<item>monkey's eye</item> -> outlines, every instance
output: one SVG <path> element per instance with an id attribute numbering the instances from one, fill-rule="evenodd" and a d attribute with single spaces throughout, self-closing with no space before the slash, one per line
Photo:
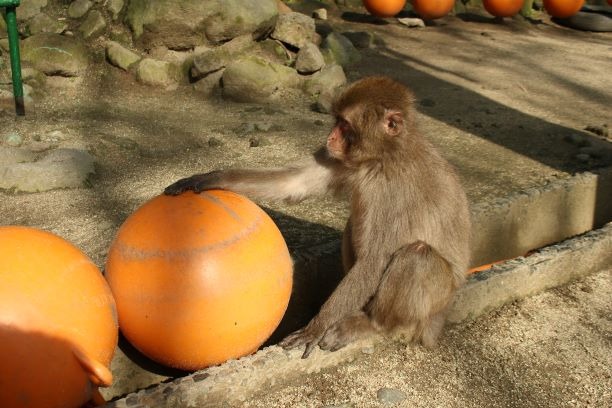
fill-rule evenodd
<path id="1" fill-rule="evenodd" d="M 397 123 L 393 120 L 389 120 L 388 127 L 391 129 L 396 129 L 397 127 Z"/>
<path id="2" fill-rule="evenodd" d="M 345 120 L 341 118 L 340 117 L 337 121 L 336 125 L 343 133 L 350 130 L 350 124 Z"/>

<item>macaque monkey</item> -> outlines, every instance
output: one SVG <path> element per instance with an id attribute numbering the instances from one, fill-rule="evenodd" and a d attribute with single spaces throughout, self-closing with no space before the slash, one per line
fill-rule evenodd
<path id="1" fill-rule="evenodd" d="M 464 281 L 469 259 L 470 220 L 466 196 L 454 169 L 417 130 L 414 123 L 413 96 L 402 84 L 385 77 L 368 77 L 353 84 L 336 99 L 332 111 L 337 121 L 327 139 L 326 146 L 315 153 L 309 162 L 301 166 L 267 170 L 224 170 L 195 175 L 178 181 L 165 189 L 166 194 L 175 195 L 187 190 L 227 189 L 258 199 L 299 201 L 309 196 L 332 192 L 346 192 L 350 198 L 350 216 L 343 236 L 342 253 L 345 276 L 309 324 L 285 338 L 279 345 L 289 349 L 305 346 L 303 358 L 307 358 L 316 345 L 325 350 L 336 350 L 355 340 L 378 332 L 387 333 L 399 331 L 411 340 L 429 347 L 434 345 L 444 323 L 446 311 L 456 290 Z"/>

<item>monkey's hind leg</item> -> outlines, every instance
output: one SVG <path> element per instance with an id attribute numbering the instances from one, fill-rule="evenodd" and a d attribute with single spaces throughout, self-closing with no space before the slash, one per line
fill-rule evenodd
<path id="1" fill-rule="evenodd" d="M 444 324 L 446 310 L 459 283 L 448 262 L 427 243 L 421 241 L 417 241 L 395 251 L 375 295 L 369 304 L 366 311 L 376 325 L 387 332 L 399 331 L 406 335 L 410 340 L 421 343 L 428 348 L 434 346 Z"/>

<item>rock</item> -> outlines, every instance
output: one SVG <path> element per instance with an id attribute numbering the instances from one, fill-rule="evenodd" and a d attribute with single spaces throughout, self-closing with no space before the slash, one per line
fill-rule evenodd
<path id="1" fill-rule="evenodd" d="M 27 149 L 22 148 L 6 147 L 0 146 L 0 169 L 13 164 L 33 161 L 36 159 L 36 155 L 31 151 Z"/>
<path id="2" fill-rule="evenodd" d="M 106 4 L 107 10 L 111 13 L 113 21 L 114 20 L 116 20 L 123 9 L 124 5 L 124 0 L 108 0 Z"/>
<path id="3" fill-rule="evenodd" d="M 75 0 L 69 5 L 67 13 L 69 17 L 74 19 L 78 19 L 84 16 L 90 10 L 93 5 L 93 2 L 89 0 Z"/>
<path id="4" fill-rule="evenodd" d="M 575 159 L 580 162 L 583 163 L 587 163 L 590 161 L 591 157 L 589 154 L 585 153 L 580 153 L 576 155 L 575 154 Z"/>
<path id="5" fill-rule="evenodd" d="M 52 151 L 40 160 L 33 162 L 23 162 L 6 165 L 0 165 L 0 189 L 14 189 L 18 191 L 29 192 L 45 191 L 60 188 L 73 188 L 82 187 L 88 176 L 95 172 L 93 158 L 87 151 L 74 149 L 58 149 Z"/>
<path id="6" fill-rule="evenodd" d="M 102 15 L 98 10 L 93 10 L 88 13 L 87 17 L 84 21 L 79 28 L 79 30 L 85 39 L 95 38 L 102 34 L 106 28 L 106 21 Z"/>
<path id="7" fill-rule="evenodd" d="M 598 159 L 604 157 L 604 150 L 597 147 L 589 146 L 585 146 L 587 147 L 582 147 L 578 150 L 580 154 L 585 154 L 593 158 Z"/>
<path id="8" fill-rule="evenodd" d="M 256 43 L 259 48 L 255 53 L 260 56 L 273 62 L 276 62 L 285 65 L 290 66 L 294 62 L 295 58 L 295 53 L 287 49 L 283 43 L 277 40 L 267 39 Z"/>
<path id="9" fill-rule="evenodd" d="M 304 85 L 304 90 L 311 95 L 319 95 L 325 91 L 332 91 L 346 83 L 346 77 L 341 66 L 334 64 L 325 67 L 307 79 Z"/>
<path id="10" fill-rule="evenodd" d="M 50 17 L 44 13 L 39 13 L 28 21 L 28 31 L 30 35 L 33 35 L 41 33 L 55 33 L 60 34 L 67 28 L 67 24 L 61 21 L 54 19 Z"/>
<path id="11" fill-rule="evenodd" d="M 220 90 L 221 79 L 223 76 L 224 70 L 219 70 L 208 75 L 194 83 L 193 88 L 195 91 L 204 95 L 209 96 L 214 94 Z"/>
<path id="12" fill-rule="evenodd" d="M 208 20 L 205 28 L 206 36 L 209 40 L 215 43 L 228 40 L 248 33 L 253 35 L 254 38 L 260 38 L 271 31 L 275 24 L 278 16 L 278 10 L 275 0 L 220 0 L 215 10 L 213 17 Z"/>
<path id="13" fill-rule="evenodd" d="M 604 125 L 589 125 L 585 127 L 585 130 L 596 135 L 600 136 L 604 138 L 608 138 L 610 133 L 607 124 L 602 124 Z"/>
<path id="14" fill-rule="evenodd" d="M 249 147 L 260 147 L 267 146 L 271 145 L 271 144 L 270 140 L 265 137 L 261 136 L 253 136 L 249 138 Z"/>
<path id="15" fill-rule="evenodd" d="M 277 6 L 279 14 L 285 14 L 293 12 L 293 10 L 281 0 L 277 0 Z"/>
<path id="16" fill-rule="evenodd" d="M 359 32 L 343 32 L 342 35 L 346 37 L 357 49 L 362 49 L 371 48 L 373 44 L 374 40 L 374 35 L 369 32 L 357 31 Z"/>
<path id="17" fill-rule="evenodd" d="M 221 147 L 224 145 L 223 141 L 215 137 L 210 137 L 207 142 L 208 146 L 214 148 Z"/>
<path id="18" fill-rule="evenodd" d="M 22 67 L 22 78 L 23 82 L 29 84 L 35 89 L 44 87 L 46 80 L 46 76 L 40 71 L 30 67 Z"/>
<path id="19" fill-rule="evenodd" d="M 408 396 L 402 391 L 397 389 L 391 388 L 382 388 L 377 391 L 377 398 L 382 404 L 387 405 L 392 405 L 397 404 L 405 400 Z"/>
<path id="20" fill-rule="evenodd" d="M 1 139 L 3 139 L 3 143 L 7 145 L 12 147 L 16 147 L 20 146 L 23 142 L 23 139 L 19 133 L 12 132 L 7 134 Z"/>
<path id="21" fill-rule="evenodd" d="M 49 33 L 41 33 L 27 38 L 21 42 L 21 60 L 30 62 L 34 68 L 48 75 L 79 76 L 83 74 L 89 65 L 90 59 L 87 49 L 79 39 L 62 35 Z"/>
<path id="22" fill-rule="evenodd" d="M 131 66 L 140 61 L 142 57 L 138 54 L 124 47 L 120 44 L 113 41 L 108 41 L 106 48 L 106 54 L 107 58 L 111 64 L 122 69 L 127 71 Z"/>
<path id="23" fill-rule="evenodd" d="M 320 70 L 324 66 L 325 62 L 323 56 L 318 48 L 315 44 L 311 43 L 306 43 L 300 50 L 297 55 L 296 60 L 296 69 L 299 73 L 304 74 L 310 74 Z"/>
<path id="24" fill-rule="evenodd" d="M 180 68 L 175 64 L 165 61 L 160 61 L 149 58 L 146 58 L 141 60 L 136 69 L 136 78 L 141 82 L 148 85 L 161 86 L 168 90 L 172 89 L 176 89 L 181 75 Z"/>
<path id="25" fill-rule="evenodd" d="M 335 93 L 331 91 L 323 90 L 318 96 L 314 106 L 314 110 L 320 113 L 328 114 L 331 113 L 332 104 L 333 102 Z"/>
<path id="26" fill-rule="evenodd" d="M 262 102 L 276 99 L 280 90 L 290 88 L 296 88 L 300 85 L 300 80 L 296 71 L 283 65 L 277 64 L 255 56 L 250 56 L 239 60 L 229 65 L 225 70 L 222 78 L 223 84 L 223 95 L 240 102 Z"/>
<path id="27" fill-rule="evenodd" d="M 47 6 L 48 0 L 22 0 L 20 5 L 17 10 L 17 19 L 19 22 L 28 20 L 41 12 L 41 9 Z"/>
<path id="28" fill-rule="evenodd" d="M 321 45 L 322 52 L 326 58 L 326 61 L 333 61 L 340 65 L 345 66 L 358 62 L 361 58 L 359 51 L 355 47 L 348 38 L 336 32 L 331 32 L 325 39 Z"/>
<path id="29" fill-rule="evenodd" d="M 321 8 L 313 11 L 312 16 L 314 19 L 323 20 L 327 20 L 327 9 L 323 8 Z"/>
<path id="30" fill-rule="evenodd" d="M 564 137 L 565 141 L 574 145 L 580 147 L 590 146 L 590 142 L 583 136 L 579 134 L 573 133 Z"/>
<path id="31" fill-rule="evenodd" d="M 270 36 L 275 39 L 294 47 L 300 48 L 309 42 L 315 42 L 316 40 L 315 24 L 314 19 L 303 14 L 295 12 L 284 14 L 279 16 L 274 30 Z"/>
<path id="32" fill-rule="evenodd" d="M 200 78 L 210 73 L 226 67 L 230 62 L 234 61 L 246 51 L 254 46 L 254 42 L 249 34 L 235 38 L 220 46 L 205 51 L 197 55 L 193 59 L 193 66 L 191 70 L 192 77 L 196 78 Z"/>
<path id="33" fill-rule="evenodd" d="M 423 28 L 426 26 L 423 20 L 419 18 L 397 18 L 397 19 L 399 23 L 407 26 L 413 28 Z"/>
<path id="34" fill-rule="evenodd" d="M 128 5 L 126 13 L 126 20 L 133 32 L 135 38 L 142 42 L 145 47 L 150 48 L 157 45 L 164 45 L 172 49 L 187 49 L 202 44 L 203 38 L 213 43 L 223 42 L 242 35 L 251 34 L 257 38 L 270 31 L 274 26 L 278 13 L 276 0 L 209 0 L 205 1 L 197 0 L 131 0 Z"/>

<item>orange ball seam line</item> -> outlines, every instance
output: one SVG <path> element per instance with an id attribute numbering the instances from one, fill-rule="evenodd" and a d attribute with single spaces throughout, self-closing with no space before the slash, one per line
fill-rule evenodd
<path id="1" fill-rule="evenodd" d="M 248 226 L 232 237 L 223 241 L 201 247 L 181 250 L 163 250 L 159 249 L 155 250 L 138 249 L 122 242 L 115 242 L 116 249 L 123 259 L 129 261 L 140 261 L 151 258 L 162 258 L 170 260 L 189 259 L 196 255 L 199 255 L 216 250 L 226 248 L 256 232 L 262 223 L 262 218 L 259 214 L 256 219 Z"/>

